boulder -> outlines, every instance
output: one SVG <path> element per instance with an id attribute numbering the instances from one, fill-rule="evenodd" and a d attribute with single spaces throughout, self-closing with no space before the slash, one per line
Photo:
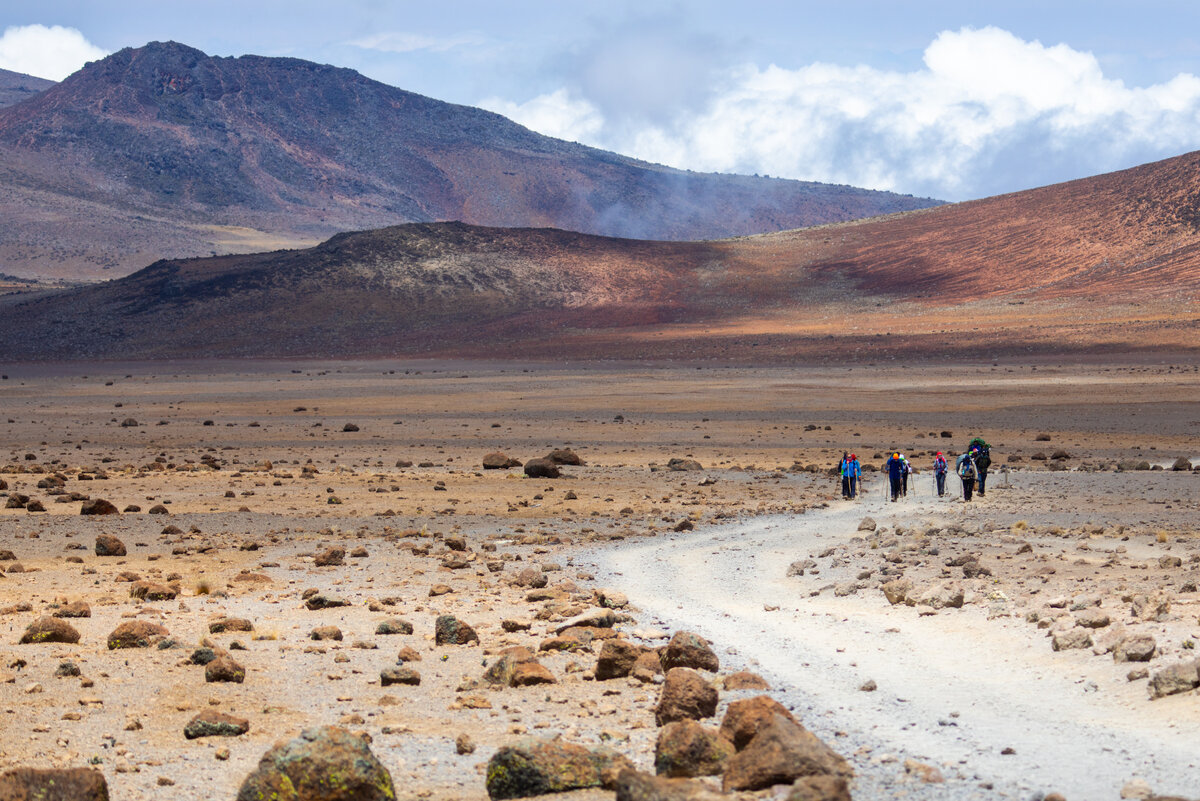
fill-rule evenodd
<path id="1" fill-rule="evenodd" d="M 1157 593 L 1152 595 L 1138 594 L 1133 597 L 1131 607 L 1132 613 L 1136 619 L 1144 621 L 1155 621 L 1169 614 L 1171 606 L 1170 596 L 1164 593 Z"/>
<path id="2" fill-rule="evenodd" d="M 217 634 L 231 632 L 252 632 L 254 629 L 252 622 L 246 619 L 236 618 L 221 618 L 210 623 L 208 628 L 210 634 Z"/>
<path id="3" fill-rule="evenodd" d="M 1174 694 L 1185 692 L 1200 686 L 1200 660 L 1193 660 L 1168 666 L 1157 671 L 1150 676 L 1149 689 L 1151 700 Z"/>
<path id="4" fill-rule="evenodd" d="M 91 612 L 90 605 L 83 601 L 74 601 L 63 605 L 53 612 L 53 617 L 60 618 L 91 618 Z"/>
<path id="5" fill-rule="evenodd" d="M 725 801 L 728 797 L 712 791 L 701 783 L 682 779 L 665 778 L 642 773 L 629 768 L 619 771 L 616 782 L 616 801 Z"/>
<path id="6" fill-rule="evenodd" d="M 228 655 L 221 654 L 205 665 L 205 680 L 209 683 L 244 683 L 245 669 Z"/>
<path id="7" fill-rule="evenodd" d="M 584 460 L 571 450 L 565 448 L 552 450 L 545 458 L 547 460 L 555 464 L 560 465 L 582 466 L 585 465 Z"/>
<path id="8" fill-rule="evenodd" d="M 867 516 L 860 521 L 857 527 L 857 531 L 875 531 L 877 528 L 877 523 L 874 518 Z"/>
<path id="9" fill-rule="evenodd" d="M 722 687 L 726 690 L 731 691 L 744 690 L 767 691 L 771 689 L 767 681 L 757 674 L 749 671 L 739 671 L 725 677 L 722 682 Z"/>
<path id="10" fill-rule="evenodd" d="M 0 801 L 109 801 L 110 796 L 104 775 L 98 770 L 93 768 L 49 769 L 22 768 L 9 769 L 0 775 Z"/>
<path id="11" fill-rule="evenodd" d="M 285 743 L 278 743 L 264 754 L 256 768 L 243 782 L 237 796 L 237 801 L 261 801 L 265 799 L 278 799 L 282 801 L 394 801 L 396 794 L 390 774 L 371 751 L 365 739 L 339 727 L 324 726 L 304 730 L 297 738 Z"/>
<path id="12" fill-rule="evenodd" d="M 725 763 L 736 753 L 733 744 L 715 729 L 704 726 L 693 720 L 682 720 L 669 723 L 660 730 L 656 743 L 655 754 L 655 770 L 657 774 L 673 778 L 719 775 L 723 772 Z"/>
<path id="13" fill-rule="evenodd" d="M 107 556 L 123 556 L 127 555 L 127 550 L 123 542 L 117 537 L 110 535 L 97 535 L 94 548 L 96 556 L 106 557 Z"/>
<path id="14" fill-rule="evenodd" d="M 883 584 L 881 588 L 886 598 L 891 605 L 895 605 L 905 603 L 912 588 L 912 582 L 906 579 L 894 579 Z"/>
<path id="15" fill-rule="evenodd" d="M 779 784 L 790 784 L 803 777 L 823 775 L 851 777 L 854 771 L 845 760 L 800 724 L 781 715 L 774 715 L 742 750 L 728 761 L 723 779 L 724 791 L 760 790 Z"/>
<path id="16" fill-rule="evenodd" d="M 688 458 L 671 458 L 667 463 L 666 467 L 670 471 L 698 471 L 703 470 L 701 463 L 694 459 Z"/>
<path id="17" fill-rule="evenodd" d="M 675 721 L 689 719 L 694 720 L 711 717 L 715 714 L 718 701 L 718 692 L 713 686 L 692 669 L 679 667 L 667 671 L 666 675 L 655 710 L 655 718 L 658 725 L 662 726 Z"/>
<path id="18" fill-rule="evenodd" d="M 391 667 L 383 669 L 380 674 L 380 684 L 384 687 L 395 685 L 397 684 L 415 686 L 420 685 L 421 681 L 420 673 L 414 669 L 403 665 L 396 667 Z"/>
<path id="19" fill-rule="evenodd" d="M 664 672 L 676 667 L 684 667 L 715 672 L 719 670 L 719 660 L 707 640 L 691 632 L 678 631 L 673 636 L 661 656 Z"/>
<path id="20" fill-rule="evenodd" d="M 1089 632 L 1083 628 L 1072 628 L 1052 634 L 1052 650 L 1057 651 L 1091 648 L 1093 643 Z"/>
<path id="21" fill-rule="evenodd" d="M 631 674 L 641 652 L 640 648 L 620 639 L 610 639 L 603 642 L 595 669 L 595 678 L 602 681 L 617 678 L 622 678 Z"/>
<path id="22" fill-rule="evenodd" d="M 795 720 L 791 713 L 781 704 L 770 696 L 760 695 L 752 698 L 733 701 L 729 705 L 720 727 L 720 734 L 730 741 L 738 751 L 748 745 L 760 728 L 772 720 L 775 715 L 780 715 L 790 720 Z"/>
<path id="23" fill-rule="evenodd" d="M 1173 463 L 1171 469 L 1173 471 L 1188 471 L 1192 470 L 1192 464 L 1186 457 L 1178 457 Z"/>
<path id="24" fill-rule="evenodd" d="M 538 567 L 526 567 L 519 572 L 512 580 L 512 585 L 520 587 L 525 587 L 538 589 L 546 587 L 548 583 L 548 578 L 544 572 Z"/>
<path id="25" fill-rule="evenodd" d="M 525 463 L 523 470 L 526 476 L 533 478 L 560 478 L 561 472 L 558 465 L 546 458 L 534 458 Z"/>
<path id="26" fill-rule="evenodd" d="M 492 452 L 484 456 L 482 462 L 482 467 L 487 470 L 504 469 L 521 466 L 521 461 L 509 457 L 505 454 L 501 452 Z"/>
<path id="27" fill-rule="evenodd" d="M 1093 607 L 1081 611 L 1075 615 L 1075 619 L 1076 625 L 1084 628 L 1095 629 L 1099 629 L 1109 626 L 1111 622 L 1109 615 L 1098 608 Z"/>
<path id="28" fill-rule="evenodd" d="M 172 586 L 150 581 L 140 580 L 133 583 L 130 589 L 130 596 L 136 599 L 150 601 L 174 600 L 177 596 L 177 590 Z"/>
<path id="29" fill-rule="evenodd" d="M 610 609 L 604 608 L 593 608 L 566 620 L 556 625 L 555 632 L 561 634 L 570 628 L 590 628 L 611 629 L 618 621 L 618 615 Z"/>
<path id="30" fill-rule="evenodd" d="M 80 511 L 80 515 L 108 515 L 119 514 L 119 509 L 112 503 L 104 499 L 98 498 L 86 501 L 82 505 Z"/>
<path id="31" fill-rule="evenodd" d="M 930 607 L 934 609 L 955 608 L 962 608 L 964 601 L 964 593 L 962 587 L 955 582 L 942 582 L 929 587 L 914 599 L 916 604 Z"/>
<path id="32" fill-rule="evenodd" d="M 467 644 L 471 642 L 480 643 L 479 637 L 471 626 L 452 615 L 442 615 L 437 617 L 435 624 L 435 641 L 437 645 L 456 644 Z"/>
<path id="33" fill-rule="evenodd" d="M 513 687 L 522 687 L 558 683 L 548 668 L 536 661 L 531 661 L 517 664 L 509 683 Z"/>
<path id="34" fill-rule="evenodd" d="M 343 565 L 346 552 L 343 548 L 332 547 L 323 551 L 314 558 L 314 564 L 317 566 L 338 566 Z"/>
<path id="35" fill-rule="evenodd" d="M 343 632 L 336 626 L 330 625 L 314 627 L 310 632 L 309 639 L 320 641 L 326 640 L 343 641 Z"/>
<path id="36" fill-rule="evenodd" d="M 1155 638 L 1147 633 L 1123 638 L 1112 650 L 1114 662 L 1149 662 L 1154 656 L 1157 648 Z"/>
<path id="37" fill-rule="evenodd" d="M 490 799 L 519 798 L 608 785 L 612 786 L 620 769 L 632 766 L 624 757 L 602 750 L 593 750 L 557 739 L 526 739 L 516 743 L 500 747 L 488 762 L 486 774 L 486 787 Z"/>
<path id="38" fill-rule="evenodd" d="M 146 648 L 169 635 L 168 630 L 163 626 L 142 620 L 131 620 L 120 623 L 108 636 L 107 643 L 109 650 L 132 648 Z"/>
<path id="39" fill-rule="evenodd" d="M 20 640 L 20 644 L 65 643 L 71 644 L 80 642 L 80 634 L 73 626 L 60 619 L 49 617 L 40 617 L 29 625 Z"/>
<path id="40" fill-rule="evenodd" d="M 376 628 L 376 635 L 408 635 L 413 633 L 414 629 L 412 624 L 405 620 L 397 618 L 393 618 L 380 622 Z"/>
<path id="41" fill-rule="evenodd" d="M 316 594 L 309 597 L 305 600 L 305 604 L 306 608 L 313 611 L 323 609 L 342 607 L 349 606 L 349 602 L 345 600 L 320 594 Z"/>
<path id="42" fill-rule="evenodd" d="M 249 731 L 250 726 L 248 720 L 212 710 L 205 710 L 192 718 L 186 725 L 184 731 L 185 738 L 189 740 L 214 736 L 222 736 L 226 737 L 239 736 Z"/>
<path id="43" fill-rule="evenodd" d="M 846 779 L 840 776 L 821 775 L 798 778 L 783 801 L 852 801 Z M 1042 801 L 1050 801 L 1050 797 L 1046 796 Z"/>

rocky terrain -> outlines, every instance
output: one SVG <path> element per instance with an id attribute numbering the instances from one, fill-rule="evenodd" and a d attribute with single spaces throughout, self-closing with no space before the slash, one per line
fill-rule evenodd
<path id="1" fill-rule="evenodd" d="M 672 368 L 455 362 L 4 366 L 0 436 L 0 637 L 0 793 L 38 785 L 45 769 L 73 769 L 79 797 L 98 798 L 101 778 L 114 798 L 250 798 L 286 782 L 308 797 L 503 798 L 570 789 L 581 798 L 934 798 L 1110 798 L 1193 793 L 1198 591 L 1196 373 L 1144 362 L 1094 367 L 1039 363 L 861 370 Z M 984 499 L 932 498 L 922 473 L 905 502 L 884 503 L 871 467 L 862 499 L 843 502 L 826 470 L 849 448 L 875 468 L 884 450 L 903 448 L 918 466 L 980 433 L 993 444 L 997 463 Z M 347 795 L 328 796 L 331 775 Z"/>
<path id="2" fill-rule="evenodd" d="M 460 220 L 480 225 L 553 227 L 598 234 L 669 240 L 708 239 L 801 227 L 937 205 L 935 200 L 819 183 L 675 170 L 539 135 L 496 114 L 432 99 L 373 81 L 353 71 L 289 58 L 217 58 L 178 43 L 153 43 L 116 52 L 18 104 L 0 110 L 0 208 L 9 222 L 0 241 L 0 264 L 20 276 L 94 279 L 125 275 L 156 260 L 309 245 L 338 232 L 416 221 Z M 61 226 L 61 219 L 79 220 L 80 226 Z"/>
<path id="3" fill-rule="evenodd" d="M 0 69 L 0 108 L 11 105 L 34 96 L 40 92 L 53 86 L 55 82 L 8 70 Z"/>

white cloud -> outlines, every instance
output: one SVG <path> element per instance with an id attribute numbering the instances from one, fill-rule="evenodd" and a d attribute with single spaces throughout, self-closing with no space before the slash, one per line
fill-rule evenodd
<path id="1" fill-rule="evenodd" d="M 81 68 L 85 63 L 105 57 L 108 53 L 87 40 L 81 32 L 72 27 L 33 25 L 7 27 L 0 37 L 0 68 L 6 69 L 51 80 L 59 81 Z"/>
<path id="2" fill-rule="evenodd" d="M 630 128 L 627 119 L 617 124 L 585 93 L 562 89 L 520 104 L 489 101 L 490 107 L 538 131 L 675 166 L 699 170 L 753 173 L 847 184 L 955 199 L 982 196 L 1108 171 L 1200 147 L 1200 78 L 1186 73 L 1154 86 L 1135 88 L 1105 77 L 1096 57 L 1061 44 L 1050 46 L 1023 40 L 1004 30 L 989 27 L 940 33 L 924 52 L 924 68 L 909 72 L 817 63 L 795 69 L 746 65 L 723 74 L 716 92 L 695 106 L 676 110 L 671 118 Z"/>
<path id="3" fill-rule="evenodd" d="M 568 141 L 583 142 L 593 141 L 601 136 L 604 120 L 599 110 L 589 102 L 572 96 L 564 88 L 554 92 L 536 97 L 522 104 L 517 104 L 497 98 L 490 98 L 479 103 L 480 107 L 496 112 L 516 121 L 529 128 L 543 134 Z"/>
<path id="4" fill-rule="evenodd" d="M 462 47 L 472 47 L 484 44 L 486 40 L 481 35 L 469 33 L 448 37 L 433 37 L 407 32 L 384 32 L 350 41 L 350 45 L 364 49 L 393 53 L 410 53 L 420 51 L 443 52 Z"/>

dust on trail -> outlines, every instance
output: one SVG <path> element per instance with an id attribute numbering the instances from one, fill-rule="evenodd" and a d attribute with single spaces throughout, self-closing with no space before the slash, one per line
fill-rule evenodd
<path id="1" fill-rule="evenodd" d="M 855 560 L 817 576 L 786 578 L 787 565 L 859 536 L 857 525 L 866 514 L 887 526 L 970 520 L 987 512 L 983 502 L 968 506 L 952 495 L 939 500 L 923 485 L 899 503 L 886 502 L 877 477 L 864 496 L 802 515 L 766 518 L 631 543 L 594 553 L 598 579 L 622 589 L 642 612 L 642 622 L 695 631 L 710 639 L 727 662 L 742 663 L 763 674 L 806 724 L 854 763 L 860 775 L 856 798 L 888 797 L 907 757 L 939 766 L 948 779 L 946 785 L 906 785 L 922 798 L 1029 798 L 1031 794 L 1058 791 L 1070 798 L 1115 799 L 1126 782 L 1140 776 L 1159 792 L 1195 792 L 1198 756 L 1194 745 L 1199 731 L 1194 696 L 1148 702 L 1144 682 L 1129 683 L 1108 657 L 1096 657 L 1089 650 L 1054 653 L 1042 631 L 1014 616 L 987 620 L 991 600 L 925 617 L 910 607 L 890 607 L 881 593 L 873 589 L 837 599 L 829 588 L 834 582 L 852 581 L 864 565 Z M 879 684 L 875 693 L 858 689 L 870 678 Z"/>

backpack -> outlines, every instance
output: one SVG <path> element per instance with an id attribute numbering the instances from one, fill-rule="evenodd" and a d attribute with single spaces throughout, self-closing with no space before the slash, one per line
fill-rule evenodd
<path id="1" fill-rule="evenodd" d="M 978 470 L 986 472 L 990 465 L 990 445 L 980 437 L 976 437 L 970 441 L 968 451 L 973 450 L 977 451 L 974 460 Z"/>
<path id="2" fill-rule="evenodd" d="M 934 468 L 937 473 L 945 472 L 947 469 L 947 462 L 944 456 L 937 456 L 934 461 Z"/>
<path id="3" fill-rule="evenodd" d="M 968 478 L 975 475 L 975 466 L 970 454 L 964 454 L 958 458 L 956 470 L 960 478 Z"/>

